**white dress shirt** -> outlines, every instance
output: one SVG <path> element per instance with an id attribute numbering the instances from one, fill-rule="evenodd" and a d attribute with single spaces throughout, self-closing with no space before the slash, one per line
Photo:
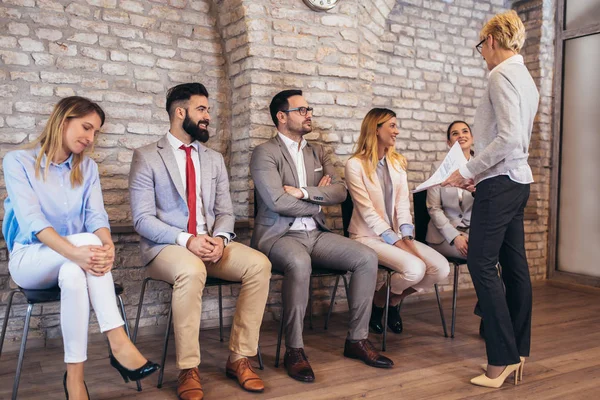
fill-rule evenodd
<path id="1" fill-rule="evenodd" d="M 196 140 L 189 145 L 193 148 L 191 155 L 195 171 L 196 185 L 196 217 L 197 235 L 208 234 L 205 216 L 203 208 L 201 185 L 201 177 L 200 164 L 198 155 L 199 149 L 199 143 Z M 186 166 L 186 151 L 179 148 L 183 145 L 187 146 L 169 132 L 167 138 L 172 148 L 183 185 L 184 191 L 187 191 Z M 176 243 L 182 247 L 186 247 L 187 242 L 193 235 L 187 232 L 181 232 L 177 237 Z M 231 239 L 228 233 L 217 232 L 214 236 L 223 236 L 226 245 Z"/>
<path id="2" fill-rule="evenodd" d="M 279 132 L 277 133 L 286 146 L 295 164 L 299 182 L 299 188 L 302 192 L 304 196 L 303 199 L 308 199 L 308 192 L 304 189 L 307 185 L 306 171 L 303 154 L 303 150 L 307 144 L 306 140 L 302 139 L 300 146 L 294 141 Z M 317 229 L 316 221 L 311 217 L 297 217 L 290 229 L 292 231 L 311 231 Z"/>

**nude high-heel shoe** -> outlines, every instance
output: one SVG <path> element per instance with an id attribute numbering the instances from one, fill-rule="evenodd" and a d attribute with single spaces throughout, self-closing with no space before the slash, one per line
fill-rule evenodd
<path id="1" fill-rule="evenodd" d="M 475 385 L 484 387 L 493 388 L 500 388 L 508 376 L 512 373 L 514 373 L 514 384 L 517 385 L 518 381 L 519 372 L 522 364 L 520 362 L 518 363 L 506 366 L 503 372 L 496 378 L 492 379 L 483 374 L 472 379 L 470 382 Z"/>
<path id="2" fill-rule="evenodd" d="M 523 380 L 523 374 L 525 361 L 525 357 L 520 356 L 521 364 L 521 366 L 519 370 L 519 375 L 518 380 L 521 381 Z M 487 364 L 480 364 L 481 369 L 486 372 L 487 372 Z"/>

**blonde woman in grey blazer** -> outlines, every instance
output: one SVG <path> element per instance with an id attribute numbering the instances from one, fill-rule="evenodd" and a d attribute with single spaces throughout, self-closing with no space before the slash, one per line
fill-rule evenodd
<path id="1" fill-rule="evenodd" d="M 451 175 L 443 184 L 465 188 L 476 184 L 475 201 L 473 207 L 467 263 L 483 315 L 488 363 L 485 374 L 472 378 L 471 383 L 479 386 L 499 388 L 510 374 L 522 378 L 525 357 L 529 356 L 531 331 L 532 291 L 525 249 L 523 219 L 533 177 L 528 161 L 528 152 L 534 119 L 538 108 L 539 94 L 535 84 L 519 53 L 525 41 L 525 28 L 515 10 L 493 16 L 480 32 L 480 42 L 476 47 L 483 57 L 490 72 L 487 86 L 475 115 L 476 157 Z M 502 279 L 497 275 L 496 265 L 499 260 L 503 270 Z"/>
<path id="2" fill-rule="evenodd" d="M 443 187 L 437 186 L 427 190 L 427 209 L 431 218 L 427 230 L 426 241 L 428 245 L 446 257 L 467 260 L 468 240 L 472 208 L 474 199 L 471 191 L 456 187 Z M 472 153 L 473 136 L 469 125 L 463 121 L 453 121 L 447 129 L 447 143 L 450 148 L 458 141 L 466 159 L 470 160 Z M 432 173 L 437 170 L 441 162 L 437 162 L 432 165 Z"/>

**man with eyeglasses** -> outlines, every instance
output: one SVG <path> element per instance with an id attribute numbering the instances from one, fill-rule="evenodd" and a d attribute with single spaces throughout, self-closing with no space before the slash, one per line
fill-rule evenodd
<path id="1" fill-rule="evenodd" d="M 326 226 L 322 206 L 337 205 L 344 201 L 347 195 L 346 187 L 336 172 L 330 156 L 321 146 L 307 142 L 303 137 L 312 131 L 313 110 L 307 103 L 300 90 L 286 90 L 275 95 L 270 104 L 271 117 L 278 131 L 277 136 L 254 149 L 250 167 L 255 186 L 255 206 L 257 211 L 251 245 L 267 255 L 273 264 L 272 268 L 284 274 L 282 293 L 286 348 L 284 364 L 290 377 L 303 382 L 314 382 L 315 376 L 306 356 L 302 337 L 303 321 L 309 297 L 309 283 L 312 267 L 350 271 L 352 275 L 349 287 L 350 319 L 348 335 L 345 343 L 344 356 L 361 360 L 371 367 L 390 368 L 394 365 L 391 360 L 379 354 L 368 340 L 368 326 L 377 276 L 377 255 L 368 247 L 331 232 Z"/>

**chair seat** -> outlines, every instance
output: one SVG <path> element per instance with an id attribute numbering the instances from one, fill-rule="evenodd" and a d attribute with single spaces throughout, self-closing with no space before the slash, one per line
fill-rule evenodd
<path id="1" fill-rule="evenodd" d="M 225 280 L 213 277 L 206 277 L 205 287 L 223 285 L 239 284 L 241 282 Z"/>
<path id="2" fill-rule="evenodd" d="M 462 265 L 467 263 L 468 262 L 464 259 L 460 258 L 448 257 L 446 257 L 449 262 L 454 264 L 457 265 Z"/>
<path id="3" fill-rule="evenodd" d="M 60 288 L 57 286 L 47 289 L 39 290 L 19 288 L 24 295 L 28 304 L 33 304 L 53 302 L 60 301 L 61 295 Z M 122 294 L 124 290 L 120 284 L 114 283 L 115 294 L 118 296 Z"/>
<path id="4" fill-rule="evenodd" d="M 313 268 L 311 274 L 312 277 L 339 276 L 344 275 L 349 272 L 348 271 L 332 269 L 320 268 Z M 276 270 L 272 270 L 272 275 L 284 276 L 283 272 Z"/>

